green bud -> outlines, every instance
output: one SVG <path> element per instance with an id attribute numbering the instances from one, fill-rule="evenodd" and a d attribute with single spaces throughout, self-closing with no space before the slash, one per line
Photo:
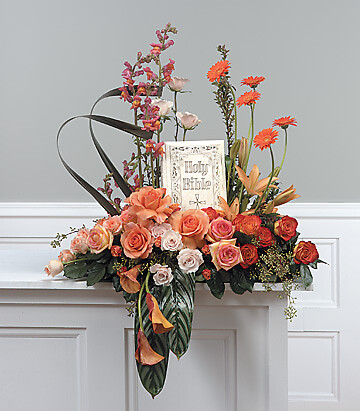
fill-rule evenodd
<path id="1" fill-rule="evenodd" d="M 234 161 L 237 156 L 240 148 L 241 140 L 236 140 L 230 150 L 230 159 Z"/>

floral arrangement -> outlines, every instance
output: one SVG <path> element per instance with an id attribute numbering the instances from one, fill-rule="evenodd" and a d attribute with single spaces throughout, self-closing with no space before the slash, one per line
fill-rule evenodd
<path id="1" fill-rule="evenodd" d="M 218 47 L 221 58 L 206 74 L 214 89 L 215 101 L 220 107 L 226 130 L 227 153 L 225 158 L 227 199 L 219 198 L 219 208 L 207 207 L 183 211 L 179 204 L 174 203 L 161 184 L 161 160 L 164 153 L 162 134 L 173 135 L 175 140 L 185 140 L 187 132 L 194 130 L 201 122 L 196 115 L 178 110 L 178 101 L 189 79 L 172 76 L 175 62 L 171 58 L 164 66 L 161 61 L 164 52 L 175 43 L 169 38 L 178 31 L 169 23 L 165 28 L 156 32 L 157 39 L 147 56 L 138 51 L 135 63 L 124 62 L 123 85 L 103 95 L 94 105 L 89 115 L 81 116 L 90 120 L 90 135 L 109 172 L 103 180 L 104 186 L 95 190 L 67 164 L 59 151 L 60 158 L 67 170 L 104 208 L 108 215 L 96 221 L 92 228 L 73 229 L 67 234 L 58 234 L 52 245 L 56 247 L 70 235 L 74 235 L 69 248 L 61 251 L 57 260 L 50 261 L 45 270 L 48 275 L 54 276 L 63 272 L 69 279 L 85 279 L 89 286 L 101 281 L 111 281 L 116 292 L 120 292 L 129 304 L 128 311 L 134 317 L 135 355 L 139 376 L 146 390 L 154 397 L 163 389 L 170 350 L 180 359 L 188 348 L 191 334 L 196 282 L 205 283 L 216 298 L 222 298 L 227 282 L 234 293 L 251 292 L 256 282 L 261 282 L 268 291 L 273 283 L 281 283 L 288 296 L 298 281 L 306 287 L 313 283 L 309 267 L 316 268 L 321 261 L 315 245 L 309 241 L 298 241 L 297 222 L 295 218 L 277 213 L 277 207 L 298 197 L 293 186 L 281 191 L 279 177 L 284 163 L 287 147 L 288 127 L 297 125 L 297 121 L 289 116 L 275 119 L 270 127 L 255 134 L 255 109 L 261 97 L 257 89 L 266 78 L 253 76 L 242 79 L 241 85 L 251 88 L 237 98 L 230 77 L 229 51 L 223 46 Z M 92 122 L 99 122 L 126 132 L 132 136 L 136 149 L 129 161 L 123 161 L 124 171 L 122 176 L 101 147 L 95 136 Z M 134 124 L 93 114 L 95 106 L 101 99 L 116 96 L 130 105 L 134 118 Z M 254 164 L 248 174 L 250 154 L 253 147 L 270 153 L 272 165 L 269 175 L 261 180 L 259 168 Z M 250 124 L 247 137 L 238 137 L 237 109 L 248 109 L 250 113 Z M 284 153 L 280 165 L 276 166 L 272 145 L 278 140 L 279 132 L 274 127 L 279 127 L 284 133 Z M 166 87 L 173 94 L 172 102 L 159 98 Z M 291 319 L 297 314 L 292 303 L 286 308 L 286 316 Z M 121 189 L 125 197 L 124 202 L 113 194 L 115 188 Z M 58 151 L 60 131 L 72 118 L 62 125 L 58 134 Z M 172 131 L 165 130 L 171 123 Z"/>

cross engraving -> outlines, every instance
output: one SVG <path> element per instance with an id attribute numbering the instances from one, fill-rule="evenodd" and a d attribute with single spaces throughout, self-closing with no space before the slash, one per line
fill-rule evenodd
<path id="1" fill-rule="evenodd" d="M 199 209 L 200 208 L 200 204 L 206 204 L 206 202 L 204 201 L 200 201 L 199 196 L 199 194 L 195 194 L 195 201 L 190 200 L 189 202 L 190 206 L 192 204 L 196 205 L 196 209 Z"/>

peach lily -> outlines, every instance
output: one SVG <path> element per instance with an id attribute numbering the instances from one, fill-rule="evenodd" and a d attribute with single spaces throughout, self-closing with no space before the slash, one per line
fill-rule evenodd
<path id="1" fill-rule="evenodd" d="M 129 270 L 124 272 L 118 271 L 117 274 L 120 278 L 120 284 L 121 286 L 127 293 L 132 294 L 139 292 L 141 287 L 140 283 L 137 280 L 137 276 L 138 276 L 141 265 L 140 264 L 135 266 Z"/>
<path id="2" fill-rule="evenodd" d="M 228 205 L 225 199 L 220 196 L 219 197 L 220 205 L 223 210 L 224 210 L 226 219 L 230 221 L 233 221 L 234 219 L 239 213 L 240 206 L 238 197 L 235 199 L 231 205 L 231 206 Z"/>
<path id="3" fill-rule="evenodd" d="M 259 180 L 260 173 L 257 165 L 254 165 L 250 173 L 248 178 L 246 174 L 239 166 L 235 165 L 239 178 L 245 187 L 248 195 L 252 196 L 256 195 L 260 197 L 267 186 L 269 181 L 270 177 Z M 276 177 L 272 177 L 271 183 L 279 179 Z M 276 188 L 275 185 L 270 184 L 268 188 Z"/>
<path id="4" fill-rule="evenodd" d="M 266 208 L 265 211 L 266 214 L 271 213 L 275 210 L 273 209 L 278 206 L 286 203 L 300 197 L 300 195 L 296 194 L 295 195 L 296 190 L 293 186 L 292 184 L 290 187 L 277 195 L 274 199 L 274 200 L 269 203 Z"/>
<path id="5" fill-rule="evenodd" d="M 152 349 L 144 333 L 140 328 L 137 337 L 137 348 L 135 353 L 135 357 L 138 362 L 143 365 L 154 365 L 158 363 L 164 359 L 164 356 L 157 353 Z"/>
<path id="6" fill-rule="evenodd" d="M 150 293 L 146 293 L 146 301 L 149 311 L 149 319 L 151 320 L 155 334 L 165 333 L 169 331 L 175 327 L 164 317 L 159 308 L 157 300 Z"/>

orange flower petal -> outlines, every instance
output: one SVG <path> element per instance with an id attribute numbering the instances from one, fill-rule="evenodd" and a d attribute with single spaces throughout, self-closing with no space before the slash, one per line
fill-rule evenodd
<path id="1" fill-rule="evenodd" d="M 137 340 L 137 349 L 135 353 L 135 357 L 138 362 L 143 365 L 153 365 L 158 363 L 164 359 L 164 357 L 153 350 L 150 345 L 143 331 L 139 329 Z"/>
<path id="2" fill-rule="evenodd" d="M 129 270 L 124 272 L 118 272 L 117 274 L 119 275 L 120 279 L 120 283 L 123 289 L 127 292 L 131 294 L 139 292 L 141 287 L 140 283 L 136 279 L 140 269 L 141 265 L 136 265 L 136 266 Z"/>
<path id="3" fill-rule="evenodd" d="M 149 318 L 152 322 L 154 333 L 159 334 L 167 332 L 174 328 L 174 326 L 164 317 L 159 308 L 157 300 L 150 294 L 148 292 L 146 296 L 146 301 L 149 311 Z"/>

